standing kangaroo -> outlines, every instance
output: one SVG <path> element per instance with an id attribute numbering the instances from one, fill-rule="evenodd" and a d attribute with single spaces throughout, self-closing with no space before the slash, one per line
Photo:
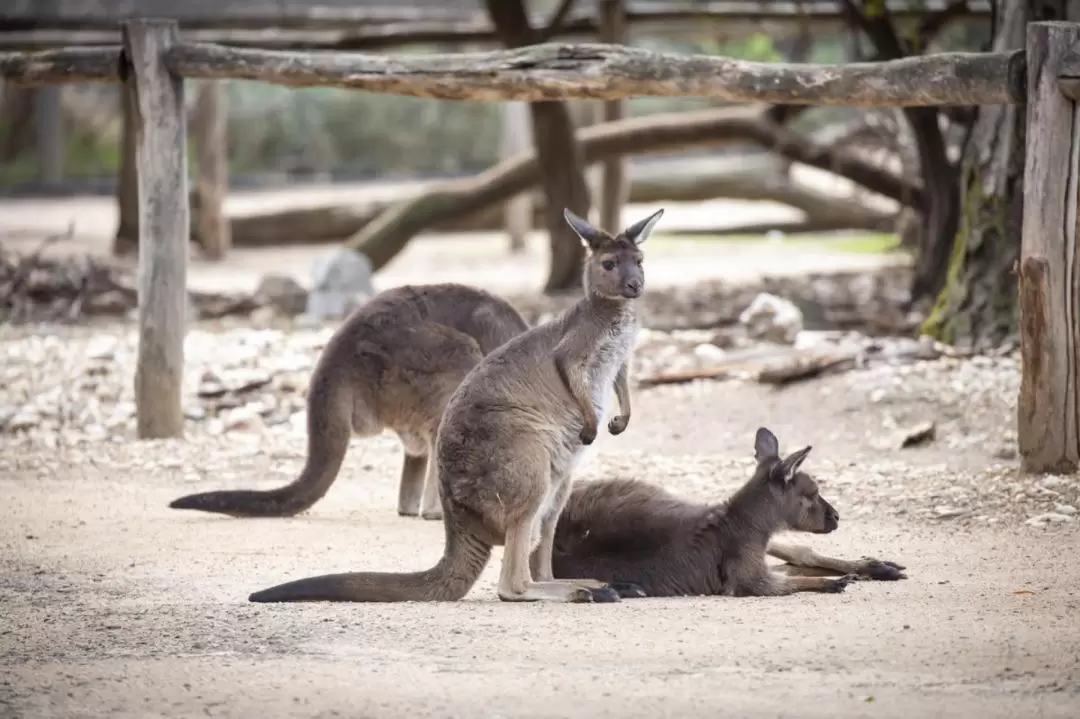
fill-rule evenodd
<path id="1" fill-rule="evenodd" d="M 771 596 L 802 592 L 840 592 L 857 576 L 886 580 L 904 579 L 903 565 L 867 558 L 854 562 L 823 557 L 805 547 L 770 544 L 771 535 L 783 529 L 829 534 L 838 527 L 839 513 L 820 495 L 815 481 L 800 469 L 811 448 L 806 446 L 781 460 L 777 438 L 766 428 L 758 429 L 755 439 L 756 472 L 725 504 L 703 505 L 682 501 L 659 487 L 635 480 L 602 480 L 576 486 L 557 525 L 553 561 L 555 577 L 589 576 L 612 583 L 634 583 L 648 596 L 708 595 Z M 783 574 L 771 569 L 765 562 L 766 553 L 788 562 Z M 808 576 L 820 573 L 844 574 L 839 578 Z"/>
<path id="2" fill-rule="evenodd" d="M 439 421 L 450 397 L 467 373 L 489 352 L 529 328 L 522 316 L 507 302 L 483 290 L 452 283 L 397 287 L 384 291 L 351 314 L 329 340 L 312 373 L 307 400 L 308 450 L 305 464 L 297 480 L 283 487 L 266 491 L 244 490 L 203 492 L 178 498 L 169 507 L 214 512 L 238 517 L 291 516 L 309 508 L 323 496 L 337 477 L 352 435 L 371 437 L 388 428 L 397 434 L 404 448 L 397 512 L 401 515 L 440 519 L 441 513 L 433 450 Z"/>
<path id="3" fill-rule="evenodd" d="M 565 209 L 564 216 L 588 249 L 584 272 L 584 297 L 557 319 L 529 329 L 487 355 L 466 377 L 449 400 L 437 437 L 437 461 L 445 530 L 444 554 L 432 569 L 411 573 L 362 572 L 327 575 L 296 580 L 251 594 L 253 602 L 308 601 L 430 601 L 462 599 L 473 586 L 490 558 L 494 546 L 505 545 L 497 593 L 503 601 L 614 602 L 637 591 L 583 578 L 555 580 L 551 566 L 556 523 L 571 491 L 571 474 L 586 445 L 593 443 L 613 388 L 621 411 L 607 423 L 611 435 L 625 431 L 631 412 L 627 367 L 639 327 L 633 304 L 645 289 L 641 247 L 664 210 L 660 210 L 613 237 Z"/>

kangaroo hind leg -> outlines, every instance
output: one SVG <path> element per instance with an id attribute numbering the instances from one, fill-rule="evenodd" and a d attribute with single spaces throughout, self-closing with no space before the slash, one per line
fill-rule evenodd
<path id="1" fill-rule="evenodd" d="M 418 516 L 421 512 L 421 500 L 424 489 L 425 475 L 429 464 L 435 464 L 430 462 L 427 455 L 412 455 L 405 453 L 400 480 L 397 513 L 402 516 Z"/>
<path id="2" fill-rule="evenodd" d="M 506 477 L 507 490 L 512 488 L 516 507 L 510 505 L 504 517 L 505 526 L 503 559 L 497 591 L 502 601 L 617 602 L 620 596 L 604 583 L 593 580 L 557 580 L 552 577 L 551 558 L 555 524 L 569 493 L 566 478 L 553 476 L 548 462 L 523 462 L 517 463 L 514 477 Z M 529 464 L 534 464 L 536 472 L 529 472 Z M 533 566 L 539 576 L 533 576 Z"/>

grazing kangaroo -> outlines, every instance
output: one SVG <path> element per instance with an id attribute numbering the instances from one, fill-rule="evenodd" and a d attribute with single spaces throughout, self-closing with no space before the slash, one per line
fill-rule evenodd
<path id="1" fill-rule="evenodd" d="M 352 435 L 371 437 L 388 428 L 397 434 L 404 448 L 397 512 L 402 515 L 436 519 L 442 518 L 433 450 L 439 422 L 452 393 L 482 357 L 529 327 L 510 303 L 483 290 L 452 283 L 396 287 L 380 293 L 349 316 L 328 341 L 312 373 L 307 399 L 308 450 L 305 464 L 297 480 L 283 487 L 266 491 L 243 490 L 206 492 L 180 497 L 169 504 L 170 508 L 198 510 L 240 517 L 291 516 L 309 508 L 323 496 L 337 477 Z"/>
<path id="2" fill-rule="evenodd" d="M 648 596 L 712 595 L 745 596 L 771 596 L 802 592 L 840 592 L 857 576 L 886 580 L 905 579 L 902 565 L 868 558 L 855 562 L 825 558 L 804 547 L 769 544 L 772 534 L 783 529 L 829 534 L 838 527 L 839 513 L 820 495 L 813 479 L 799 469 L 810 451 L 808 446 L 781 460 L 777 438 L 767 428 L 760 428 L 755 436 L 756 473 L 725 504 L 701 505 L 681 500 L 659 487 L 635 480 L 602 480 L 576 486 L 557 525 L 553 562 L 556 577 L 588 576 L 612 583 L 634 583 Z M 766 553 L 790 563 L 784 574 L 772 570 L 765 562 Z M 844 574 L 838 578 L 810 576 L 819 572 Z"/>
<path id="3" fill-rule="evenodd" d="M 632 587 L 613 587 L 590 578 L 554 579 L 552 557 L 556 523 L 571 491 L 571 474 L 586 445 L 593 443 L 613 388 L 621 410 L 607 424 L 611 435 L 625 431 L 631 412 L 627 367 L 639 325 L 633 306 L 645 288 L 641 247 L 664 210 L 659 211 L 612 236 L 566 210 L 563 215 L 588 249 L 584 272 L 584 297 L 555 320 L 527 330 L 490 353 L 470 372 L 451 397 L 438 432 L 437 460 L 445 529 L 444 554 L 432 569 L 411 573 L 368 572 L 337 574 L 300 579 L 253 593 L 248 599 L 255 602 L 306 601 L 361 601 L 376 602 L 456 600 L 465 596 L 478 579 L 496 545 L 505 545 L 497 593 L 502 601 L 612 602 L 641 592 Z"/>

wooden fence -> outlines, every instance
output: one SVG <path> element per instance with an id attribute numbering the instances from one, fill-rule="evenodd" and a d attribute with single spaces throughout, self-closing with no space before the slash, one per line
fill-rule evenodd
<path id="1" fill-rule="evenodd" d="M 504 51 L 417 56 L 287 52 L 183 42 L 174 20 L 138 19 L 123 23 L 121 46 L 72 48 L 0 55 L 0 77 L 22 85 L 122 81 L 135 99 L 139 209 L 139 353 L 135 379 L 138 437 L 151 438 L 182 436 L 181 394 L 189 224 L 184 78 L 259 80 L 297 87 L 333 86 L 448 100 L 521 101 L 580 99 L 616 100 L 634 96 L 698 96 L 733 102 L 891 107 L 950 105 L 1027 104 L 1032 131 L 1028 133 L 1024 225 L 1019 272 L 1023 374 L 1018 415 L 1019 448 L 1028 471 L 1076 471 L 1080 463 L 1080 377 L 1080 259 L 1076 251 L 1080 114 L 1080 23 L 1030 23 L 1026 52 L 938 54 L 884 62 L 836 65 L 768 64 L 705 56 L 679 55 L 605 44 L 545 44 Z"/>

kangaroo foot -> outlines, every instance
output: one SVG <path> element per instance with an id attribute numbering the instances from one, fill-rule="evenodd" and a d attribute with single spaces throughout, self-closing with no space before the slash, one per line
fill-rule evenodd
<path id="1" fill-rule="evenodd" d="M 506 587 L 499 587 L 497 591 L 500 600 L 511 602 L 525 602 L 548 601 L 572 603 L 609 603 L 621 601 L 618 592 L 606 585 L 599 587 L 592 588 L 573 583 L 555 580 L 547 582 L 531 582 L 518 592 Z"/>
<path id="2" fill-rule="evenodd" d="M 443 516 L 442 508 L 437 508 L 435 509 L 427 509 L 420 511 L 419 517 L 425 520 L 442 520 Z"/>
<path id="3" fill-rule="evenodd" d="M 640 585 L 630 582 L 614 582 L 607 586 L 617 592 L 620 598 L 643 598 L 649 596 Z"/>
<path id="4" fill-rule="evenodd" d="M 907 567 L 894 562 L 881 560 L 871 557 L 862 557 L 856 564 L 855 574 L 860 578 L 882 581 L 894 581 L 908 578 L 903 570 Z"/>
<path id="5" fill-rule="evenodd" d="M 821 591 L 827 593 L 843 593 L 848 585 L 859 578 L 854 574 L 848 574 L 837 578 L 828 578 L 823 580 L 821 587 Z"/>

